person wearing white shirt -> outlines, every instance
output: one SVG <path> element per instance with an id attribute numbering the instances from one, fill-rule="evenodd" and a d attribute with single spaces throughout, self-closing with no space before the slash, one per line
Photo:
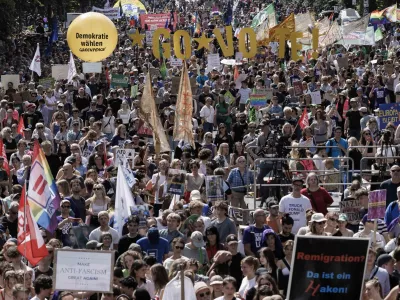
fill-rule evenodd
<path id="1" fill-rule="evenodd" d="M 92 231 L 89 235 L 89 240 L 95 240 L 99 242 L 100 241 L 100 237 L 102 233 L 107 232 L 111 234 L 112 236 L 112 244 L 110 248 L 113 249 L 118 249 L 118 245 L 120 237 L 119 236 L 118 231 L 112 228 L 108 225 L 110 219 L 107 211 L 100 211 L 98 214 L 98 219 L 100 226 Z"/>
<path id="2" fill-rule="evenodd" d="M 200 117 L 202 118 L 203 124 L 204 133 L 211 132 L 212 134 L 213 130 L 214 120 L 215 115 L 215 111 L 214 107 L 211 106 L 212 102 L 212 98 L 208 97 L 206 99 L 206 105 L 202 107 L 202 109 L 200 111 Z"/>
<path id="3" fill-rule="evenodd" d="M 302 188 L 304 183 L 301 178 L 293 178 L 292 183 L 292 193 L 281 198 L 279 205 L 279 212 L 281 215 L 285 214 L 289 214 L 293 218 L 294 224 L 292 230 L 292 234 L 297 234 L 298 230 L 302 227 L 307 225 L 306 213 L 307 209 L 311 209 L 312 207 L 310 200 L 306 197 L 301 194 L 300 192 Z"/>
<path id="4" fill-rule="evenodd" d="M 386 243 L 384 238 L 379 232 L 375 232 L 371 229 L 374 229 L 374 221 L 368 219 L 368 215 L 366 213 L 362 219 L 361 221 L 364 225 L 364 229 L 360 231 L 353 235 L 353 237 L 360 238 L 367 238 L 371 239 L 371 247 L 376 248 L 384 248 L 384 247 Z M 375 243 L 372 242 L 374 235 L 375 234 L 376 234 L 376 239 Z"/>

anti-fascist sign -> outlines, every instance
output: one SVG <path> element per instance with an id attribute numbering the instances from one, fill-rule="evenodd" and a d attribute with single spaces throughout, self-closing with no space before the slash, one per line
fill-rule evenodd
<path id="1" fill-rule="evenodd" d="M 114 251 L 100 251 L 76 250 L 56 249 L 55 254 L 55 258 L 56 260 L 54 274 L 55 278 L 53 283 L 55 290 L 82 291 L 104 292 L 107 293 L 112 292 L 114 261 Z"/>
<path id="2" fill-rule="evenodd" d="M 350 299 L 354 300 L 361 299 L 367 256 L 370 240 L 368 239 L 362 239 L 308 236 L 296 236 L 289 282 L 287 300 L 337 300 Z"/>

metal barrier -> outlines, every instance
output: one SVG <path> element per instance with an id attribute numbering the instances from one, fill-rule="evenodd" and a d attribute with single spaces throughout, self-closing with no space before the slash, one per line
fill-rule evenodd
<path id="1" fill-rule="evenodd" d="M 385 170 L 374 170 L 370 169 L 370 170 L 361 169 L 360 171 L 360 175 L 363 177 L 366 173 L 367 170 L 369 174 L 370 172 L 372 177 L 373 173 L 372 175 L 373 172 L 380 174 L 378 173 L 384 173 L 388 172 L 389 177 L 390 175 L 390 167 L 387 162 L 385 163 L 386 167 Z M 394 156 L 392 157 L 363 157 L 360 162 L 361 166 L 363 161 L 380 159 L 385 160 L 393 159 L 394 160 L 400 160 L 400 156 Z M 381 184 L 383 180 L 382 181 L 372 182 L 368 182 L 368 184 L 376 185 L 377 184 Z M 389 166 L 389 169 L 387 169 L 387 166 Z"/>
<path id="2" fill-rule="evenodd" d="M 257 187 L 264 187 L 262 186 L 271 187 L 282 187 L 291 186 L 291 183 L 286 183 L 288 184 L 283 183 L 269 184 L 256 183 L 258 175 L 258 171 L 259 167 L 258 166 L 264 161 L 280 162 L 283 163 L 288 161 L 291 160 L 299 161 L 304 160 L 304 158 L 300 158 L 296 159 L 292 158 L 289 159 L 285 158 L 259 158 L 254 161 L 255 166 L 254 175 L 254 182 L 253 186 L 254 200 L 254 207 L 256 207 L 257 195 Z M 339 159 L 344 160 L 347 162 L 352 161 L 352 165 L 354 166 L 354 161 L 352 158 L 348 157 L 340 157 L 331 159 Z M 326 184 L 329 185 L 336 185 L 343 186 L 343 187 L 349 183 L 345 182 L 342 182 L 344 183 L 338 183 Z M 347 179 L 349 176 L 349 172 L 348 163 L 347 165 L 343 167 L 347 167 L 346 169 Z M 320 160 L 320 158 L 305 158 L 308 160 Z M 306 172 L 313 172 L 313 170 L 306 170 Z M 339 172 L 343 174 L 343 173 L 340 168 Z M 291 181 L 291 178 L 287 178 L 288 181 Z M 354 170 L 352 169 L 352 173 L 354 173 Z M 281 175 L 285 176 L 285 174 Z M 284 172 L 283 169 L 282 172 Z M 300 170 L 303 171 L 305 170 Z"/>

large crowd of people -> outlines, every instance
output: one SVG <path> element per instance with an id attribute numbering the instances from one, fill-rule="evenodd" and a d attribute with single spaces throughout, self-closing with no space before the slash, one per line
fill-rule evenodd
<path id="1" fill-rule="evenodd" d="M 153 56 L 151 45 L 132 46 L 128 36 L 131 29 L 145 31 L 136 19 L 125 17 L 115 22 L 119 35 L 118 47 L 103 63 L 102 73 L 84 74 L 80 60 L 76 60 L 77 74 L 72 81 L 57 80 L 50 86 L 43 86 L 38 80 L 51 76 L 51 65 L 68 63 L 69 55 L 65 29 L 61 28 L 57 42 L 48 45 L 49 32 L 45 32 L 43 23 L 36 20 L 33 32 L 25 31 L 13 37 L 0 57 L 1 75 L 20 74 L 19 86 L 8 83 L 1 89 L 0 124 L 4 158 L 0 156 L 0 295 L 3 300 L 44 299 L 146 299 L 171 300 L 164 292 L 168 282 L 182 270 L 193 286 L 196 300 L 286 299 L 296 235 L 362 238 L 371 238 L 363 294 L 364 300 L 398 299 L 400 272 L 399 218 L 400 196 L 400 128 L 395 120 L 382 126 L 379 104 L 391 103 L 396 111 L 400 92 L 400 66 L 396 22 L 383 26 L 384 38 L 373 46 L 345 46 L 334 44 L 318 49 L 318 60 L 306 55 L 297 61 L 291 60 L 289 46 L 284 60 L 278 58 L 277 43 L 272 42 L 259 48 L 257 56 L 234 65 L 222 64 L 220 68 L 207 68 L 207 54 L 222 52 L 218 43 L 212 42 L 209 49 L 196 50 L 196 41 L 190 59 L 185 62 L 190 78 L 194 78 L 193 95 L 193 145 L 186 140 L 174 141 L 175 111 L 180 94 L 172 89 L 172 78 L 181 76 L 181 68 L 166 60 L 167 76 L 152 76 L 151 83 L 158 114 L 171 151 L 157 153 L 151 133 L 141 114 L 140 107 L 147 74 L 152 69 L 160 69 L 162 62 Z M 58 227 L 54 233 L 40 229 L 49 254 L 35 266 L 28 264 L 18 249 L 18 210 L 22 190 L 29 182 L 35 142 L 41 145 L 62 201 L 57 215 Z M 145 3 L 149 12 L 177 11 L 176 27 L 169 23 L 170 31 L 184 29 L 197 38 L 200 32 L 213 38 L 212 30 L 231 23 L 234 29 L 249 26 L 253 17 L 268 5 L 269 1 L 240 1 L 226 3 L 218 1 L 170 2 L 164 1 Z M 54 250 L 61 248 L 115 251 L 113 293 L 53 291 Z M 135 157 L 128 162 L 136 181 L 131 191 L 137 208 L 125 221 L 121 235 L 114 228 L 115 199 L 118 168 L 116 149 L 134 149 Z M 386 190 L 386 211 L 384 219 L 368 219 L 368 195 L 373 190 Z M 302 3 L 276 2 L 276 18 L 281 21 L 292 13 L 310 12 Z M 167 191 L 169 170 L 185 171 L 182 195 L 173 195 Z M 207 176 L 222 176 L 223 199 L 211 200 L 207 190 Z M 272 98 L 263 106 L 253 106 L 249 96 L 256 90 L 272 89 Z M 28 69 L 38 41 L 42 47 L 42 77 Z M 357 213 L 347 214 L 339 209 L 339 202 L 358 200 Z M 129 77 L 128 88 L 114 87 L 110 83 L 113 73 Z M 335 63 L 338 57 L 348 59 L 346 68 L 338 68 Z M 320 91 L 322 103 L 314 103 L 310 93 Z M 27 93 L 27 99 L 16 97 Z M 308 118 L 308 125 L 299 122 Z M 233 44 L 237 52 L 236 36 Z"/>

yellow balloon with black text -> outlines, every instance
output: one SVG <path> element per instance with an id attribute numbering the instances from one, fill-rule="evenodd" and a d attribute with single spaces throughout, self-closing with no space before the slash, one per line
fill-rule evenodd
<path id="1" fill-rule="evenodd" d="M 109 18 L 102 14 L 94 12 L 89 12 L 80 15 L 70 24 L 67 33 L 67 41 L 72 53 L 81 59 L 87 62 L 98 62 L 110 56 L 117 46 L 118 38 L 118 32 L 113 22 Z"/>

